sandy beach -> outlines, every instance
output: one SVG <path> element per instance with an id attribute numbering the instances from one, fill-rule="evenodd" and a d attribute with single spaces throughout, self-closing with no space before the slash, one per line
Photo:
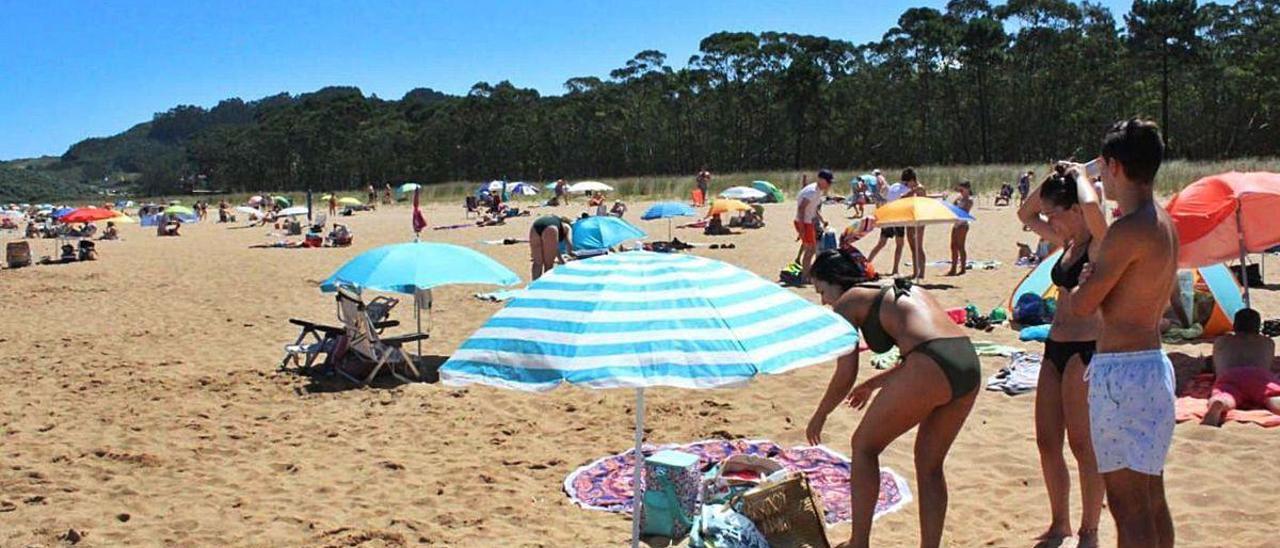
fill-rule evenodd
<path id="1" fill-rule="evenodd" d="M 345 261 L 372 247 L 412 239 L 408 208 L 402 205 L 345 218 L 356 238 L 352 248 L 250 249 L 271 240 L 269 229 L 207 223 L 185 226 L 181 238 L 157 238 L 153 229 L 126 225 L 122 241 L 99 243 L 100 261 L 0 271 L 0 441 L 0 546 L 55 545 L 79 538 L 79 545 L 392 546 L 621 546 L 630 539 L 630 517 L 577 508 L 560 489 L 565 475 L 584 463 L 631 447 L 633 393 L 564 387 L 542 395 L 475 386 L 461 389 L 426 383 L 355 388 L 278 370 L 283 347 L 298 335 L 289 317 L 333 323 L 335 301 L 317 285 Z M 1031 546 L 1050 521 L 1032 424 L 1034 396 L 983 392 L 947 461 L 950 503 L 944 543 L 950 546 Z M 1280 477 L 1277 432 L 1239 423 L 1218 428 L 1179 424 L 1167 468 L 1167 488 L 1181 546 L 1274 547 L 1274 517 L 1280 494 L 1267 478 Z M 786 445 L 803 445 L 804 429 L 834 366 L 827 363 L 752 382 L 745 388 L 710 391 L 648 390 L 647 441 L 680 444 L 710 438 L 767 438 Z M 1026 269 L 1013 266 L 1016 241 L 1034 244 L 1033 235 L 1021 231 L 1012 209 L 991 207 L 988 195 L 976 206 L 968 256 L 1002 261 L 998 269 L 945 278 L 945 268 L 931 268 L 929 282 L 947 307 L 974 303 L 985 312 L 1003 303 Z M 693 253 L 729 262 L 771 279 L 794 257 L 793 202 L 767 206 L 767 228 L 713 238 L 692 229 L 675 229 L 675 237 L 692 242 L 737 244 L 733 250 L 694 249 Z M 436 289 L 426 359 L 438 364 L 502 305 L 472 298 L 484 287 L 462 286 Z M 548 210 L 575 217 L 586 208 L 581 204 L 542 209 L 498 227 L 424 231 L 424 239 L 470 246 L 498 260 L 527 280 L 530 250 L 522 245 L 485 245 L 481 241 L 526 237 L 532 219 Z M 915 502 L 877 521 L 872 539 L 878 546 L 911 546 L 919 539 Z M 829 446 L 844 453 L 861 413 L 845 408 L 833 413 L 824 432 Z M 911 433 L 890 447 L 881 462 L 914 482 Z M 424 208 L 431 227 L 467 223 L 462 206 L 451 203 Z M 1015 331 L 1004 327 L 972 337 L 1040 352 L 1039 343 L 1018 343 Z M 927 229 L 929 260 L 946 258 L 949 228 Z M 1280 310 L 1280 292 L 1254 290 L 1254 305 L 1269 319 Z M 666 235 L 667 221 L 634 221 L 648 204 L 632 203 L 628 217 L 657 239 Z M 55 240 L 33 240 L 33 256 L 54 255 Z M 1209 353 L 1209 344 L 1165 347 L 1194 357 Z M 1102 545 L 1115 545 L 1114 525 L 1104 513 Z M 411 300 L 404 302 L 393 317 L 412 326 Z M 984 376 L 994 374 L 1007 360 L 983 357 Z M 834 543 L 848 538 L 846 523 L 827 530 Z M 1072 485 L 1073 521 L 1079 517 L 1078 486 Z M 841 217 L 842 206 L 826 206 L 828 219 Z M 887 271 L 891 248 L 875 261 Z M 873 236 L 858 246 L 867 253 L 874 244 Z M 797 292 L 816 303 L 811 288 Z M 873 372 L 863 358 L 862 376 Z"/>

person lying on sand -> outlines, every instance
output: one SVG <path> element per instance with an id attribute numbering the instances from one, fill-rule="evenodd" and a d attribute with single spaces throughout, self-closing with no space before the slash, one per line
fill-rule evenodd
<path id="1" fill-rule="evenodd" d="M 852 537 L 847 546 L 868 547 L 873 513 L 879 490 L 879 457 L 889 444 L 913 428 L 918 427 L 914 448 L 919 498 L 920 546 L 940 546 L 947 504 L 947 486 L 942 466 L 951 446 L 970 413 L 980 389 L 981 366 L 972 342 L 929 292 L 902 278 L 887 286 L 867 284 L 868 274 L 840 251 L 828 250 L 819 255 L 812 267 L 813 284 L 823 302 L 859 329 L 872 351 L 882 353 L 897 347 L 903 356 L 901 364 L 856 386 L 858 363 L 857 353 L 840 357 L 827 388 L 805 431 L 808 443 L 819 446 L 826 417 L 843 401 L 865 412 L 851 440 Z"/>
<path id="2" fill-rule="evenodd" d="M 1209 402 L 1209 407 L 1201 424 L 1220 427 L 1226 413 L 1234 409 L 1265 409 L 1280 415 L 1280 378 L 1269 369 L 1275 357 L 1275 344 L 1272 339 L 1260 334 L 1261 318 L 1258 312 L 1246 307 L 1235 314 L 1234 321 L 1234 332 L 1220 337 L 1214 342 L 1213 361 L 1216 377 Z"/>

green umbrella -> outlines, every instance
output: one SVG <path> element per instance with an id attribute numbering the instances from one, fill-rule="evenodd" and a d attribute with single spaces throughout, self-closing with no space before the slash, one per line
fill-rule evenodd
<path id="1" fill-rule="evenodd" d="M 412 192 L 421 188 L 421 185 L 414 183 L 404 183 L 398 187 L 398 192 L 402 194 L 406 194 Z"/>
<path id="2" fill-rule="evenodd" d="M 752 187 L 773 197 L 773 198 L 776 203 L 780 203 L 784 201 L 784 194 L 773 184 L 767 181 L 759 180 L 751 182 Z"/>
<path id="3" fill-rule="evenodd" d="M 271 196 L 273 202 L 283 208 L 289 207 L 293 204 L 290 199 L 284 196 Z"/>
<path id="4" fill-rule="evenodd" d="M 190 208 L 185 206 L 177 205 L 172 205 L 163 210 L 163 214 L 176 215 L 193 215 L 196 213 Z"/>

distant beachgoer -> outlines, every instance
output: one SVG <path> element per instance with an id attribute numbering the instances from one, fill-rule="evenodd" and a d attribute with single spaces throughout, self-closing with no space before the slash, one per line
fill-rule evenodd
<path id="1" fill-rule="evenodd" d="M 894 241 L 894 261 L 890 276 L 898 276 L 906 231 L 905 227 L 882 227 L 880 231 L 879 240 L 867 257 L 869 261 L 873 261 L 878 254 L 892 237 Z M 885 195 L 885 204 L 889 203 L 906 196 L 912 189 L 904 182 L 900 181 L 891 185 L 881 185 L 886 188 Z M 883 175 L 878 175 L 878 179 L 883 179 Z M 908 173 L 904 171 L 904 176 Z"/>
<path id="2" fill-rule="evenodd" d="M 951 268 L 948 274 L 952 276 L 964 274 L 967 270 L 967 236 L 970 227 L 968 222 L 959 222 L 952 227 L 950 247 L 951 251 Z M 952 204 L 966 212 L 970 212 L 973 206 L 971 182 L 964 181 L 955 186 L 955 190 L 958 194 L 952 200 Z"/>
<path id="3" fill-rule="evenodd" d="M 873 515 L 879 491 L 879 457 L 889 444 L 911 429 L 918 426 L 914 449 L 920 514 L 920 546 L 940 546 L 947 504 L 947 490 L 943 464 L 951 446 L 968 417 L 980 390 L 981 364 L 971 341 L 929 292 L 902 278 L 887 286 L 866 285 L 867 273 L 837 250 L 825 250 L 813 265 L 814 286 L 822 301 L 860 330 L 872 352 L 885 352 L 898 347 L 903 358 L 899 365 L 858 385 L 858 354 L 841 356 L 825 392 L 806 429 L 806 440 L 814 446 L 823 443 L 822 434 L 827 416 L 843 401 L 860 410 L 870 402 L 851 439 L 852 537 L 847 546 L 868 547 Z"/>
<path id="4" fill-rule="evenodd" d="M 880 169 L 874 169 L 873 172 L 876 182 L 873 195 L 876 206 L 882 205 L 888 201 L 889 184 L 887 182 Z"/>
<path id="5" fill-rule="evenodd" d="M 336 193 L 330 193 L 328 201 L 328 215 L 332 217 L 336 217 L 337 212 L 337 208 L 338 202 Z"/>
<path id="6" fill-rule="evenodd" d="M 865 206 L 868 200 L 867 196 L 869 188 L 865 181 L 862 180 L 861 176 L 855 176 L 851 181 L 851 193 L 845 208 L 853 208 L 855 217 L 862 217 L 865 213 Z"/>
<path id="7" fill-rule="evenodd" d="M 1245 308 L 1238 311 L 1234 318 L 1234 333 L 1219 336 L 1214 343 L 1212 360 L 1216 375 L 1208 408 L 1202 424 L 1220 427 L 1226 413 L 1235 409 L 1264 409 L 1280 415 L 1280 377 L 1271 372 L 1271 366 L 1275 356 L 1275 343 L 1270 337 L 1260 334 L 1261 317 L 1256 310 Z"/>
<path id="8" fill-rule="evenodd" d="M 374 186 L 370 183 L 367 187 L 367 199 L 366 203 L 371 204 L 375 203 L 377 199 L 377 193 Z"/>
<path id="9" fill-rule="evenodd" d="M 627 210 L 626 204 L 620 200 L 615 200 L 615 201 L 609 213 L 615 217 L 622 218 L 625 214 Z"/>
<path id="10" fill-rule="evenodd" d="M 108 220 L 106 227 L 103 232 L 100 238 L 102 240 L 118 240 L 119 238 L 118 230 L 114 222 Z"/>
<path id="11" fill-rule="evenodd" d="M 695 206 L 700 207 L 705 204 L 705 203 L 708 198 L 709 187 L 712 176 L 705 166 L 703 166 L 697 175 L 695 181 L 696 187 L 700 193 L 699 200 L 695 200 Z"/>
<path id="12" fill-rule="evenodd" d="M 569 203 L 569 194 L 567 190 L 568 185 L 564 179 L 558 179 L 555 184 L 554 191 L 555 191 L 556 205 L 563 205 Z"/>
<path id="13" fill-rule="evenodd" d="M 385 186 L 383 194 L 383 205 L 390 205 L 393 203 L 392 196 L 392 187 L 388 182 Z"/>
<path id="14" fill-rule="evenodd" d="M 815 182 L 805 186 L 798 195 L 797 200 L 796 216 L 793 224 L 797 232 L 797 238 L 801 243 L 801 283 L 809 283 L 810 271 L 817 251 L 818 231 L 818 224 L 825 224 L 820 214 L 819 209 L 825 196 L 834 180 L 834 175 L 830 170 L 824 169 L 819 171 Z"/>
<path id="15" fill-rule="evenodd" d="M 1030 187 L 1031 181 L 1034 176 L 1034 171 L 1028 171 L 1020 177 L 1018 181 L 1017 188 L 1019 195 L 1019 206 L 1021 207 L 1026 200 L 1030 191 Z"/>
<path id="16" fill-rule="evenodd" d="M 1099 470 L 1105 482 L 1108 506 L 1115 521 L 1119 546 L 1173 546 L 1174 528 L 1165 495 L 1163 472 L 1175 424 L 1174 379 L 1171 362 L 1161 349 L 1159 322 L 1175 281 L 1179 241 L 1170 216 L 1153 200 L 1154 181 L 1163 158 L 1164 143 L 1156 123 L 1135 118 L 1115 124 L 1103 137 L 1101 175 L 1109 197 L 1115 198 L 1125 215 L 1108 228 L 1098 255 L 1091 254 L 1071 298 L 1084 316 L 1100 309 L 1103 320 L 1096 353 L 1088 369 L 1091 438 Z M 1084 173 L 1084 166 L 1072 166 L 1079 173 Z"/>
<path id="17" fill-rule="evenodd" d="M 909 226 L 904 228 L 906 239 L 912 258 L 913 279 L 921 280 L 925 279 L 926 257 L 924 245 L 925 226 Z M 902 197 L 927 197 L 927 191 L 920 183 L 913 168 L 906 168 L 902 174 L 902 181 L 908 188 L 908 192 Z"/>
<path id="18" fill-rule="evenodd" d="M 564 257 L 560 252 L 560 246 L 562 242 L 566 247 L 566 253 L 572 253 L 572 229 L 568 220 L 559 216 L 547 215 L 535 220 L 530 230 L 529 238 L 532 262 L 532 280 L 538 280 L 544 272 L 551 270 L 555 263 L 564 264 Z"/>

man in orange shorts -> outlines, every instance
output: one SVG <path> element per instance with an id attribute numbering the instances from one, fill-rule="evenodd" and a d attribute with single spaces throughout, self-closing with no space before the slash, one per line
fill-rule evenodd
<path id="1" fill-rule="evenodd" d="M 818 236 L 817 231 L 818 224 L 823 223 L 819 210 L 823 200 L 834 179 L 834 174 L 830 170 L 824 169 L 819 171 L 817 181 L 807 185 L 802 189 L 797 198 L 797 211 L 794 225 L 797 232 L 797 240 L 801 242 L 801 264 L 802 268 L 801 283 L 809 283 L 809 273 L 816 254 Z"/>

